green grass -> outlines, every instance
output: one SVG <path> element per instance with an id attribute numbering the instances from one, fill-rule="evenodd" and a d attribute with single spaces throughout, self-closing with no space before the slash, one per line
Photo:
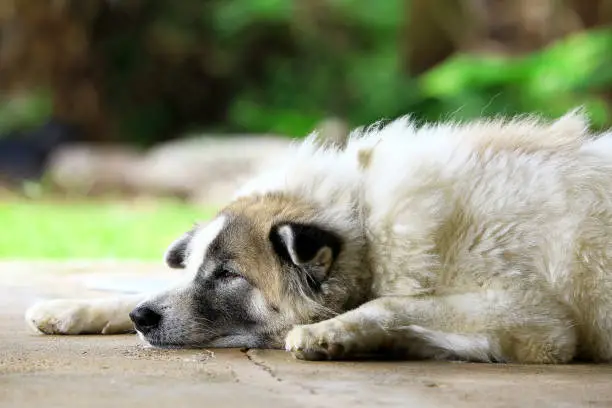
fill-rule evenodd
<path id="1" fill-rule="evenodd" d="M 194 222 L 209 219 L 215 212 L 215 208 L 198 208 L 173 201 L 128 201 L 121 202 L 99 201 L 59 201 L 11 200 L 0 203 L 0 259 L 58 260 L 81 259 L 160 260 L 167 246 L 176 238 L 191 227 Z"/>

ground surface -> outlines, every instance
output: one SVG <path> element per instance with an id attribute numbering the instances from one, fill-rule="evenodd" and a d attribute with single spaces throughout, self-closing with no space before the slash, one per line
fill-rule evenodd
<path id="1" fill-rule="evenodd" d="M 612 366 L 578 365 L 550 367 L 421 362 L 368 362 L 312 363 L 296 361 L 282 351 L 198 350 L 153 350 L 143 348 L 135 336 L 44 336 L 32 334 L 27 330 L 22 317 L 25 307 L 41 297 L 103 295 L 88 288 L 93 279 L 105 276 L 115 282 L 146 276 L 162 279 L 167 273 L 157 265 L 130 263 L 82 263 L 60 264 L 36 263 L 0 263 L 0 407 L 190 407 L 315 407 L 392 406 L 417 407 L 612 407 Z"/>

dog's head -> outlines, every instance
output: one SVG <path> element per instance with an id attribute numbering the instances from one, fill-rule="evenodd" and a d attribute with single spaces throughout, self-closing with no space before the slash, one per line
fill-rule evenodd
<path id="1" fill-rule="evenodd" d="M 362 234 L 351 221 L 326 218 L 321 215 L 325 211 L 305 204 L 293 198 L 269 194 L 237 201 L 223 210 L 206 226 L 197 226 L 174 242 L 167 251 L 165 259 L 169 267 L 186 269 L 185 281 L 176 287 L 159 294 L 140 304 L 130 315 L 142 338 L 154 346 L 167 347 L 246 347 L 275 348 L 281 346 L 283 337 L 293 325 L 318 321 L 356 306 L 364 300 L 369 274 L 363 269 L 364 249 Z"/>

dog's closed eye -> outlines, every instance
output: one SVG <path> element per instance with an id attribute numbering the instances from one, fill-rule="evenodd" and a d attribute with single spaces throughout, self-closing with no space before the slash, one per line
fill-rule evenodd
<path id="1" fill-rule="evenodd" d="M 226 280 L 239 279 L 244 277 L 229 267 L 224 265 L 220 265 L 220 266 L 216 268 L 213 274 L 214 279 L 219 280 Z"/>

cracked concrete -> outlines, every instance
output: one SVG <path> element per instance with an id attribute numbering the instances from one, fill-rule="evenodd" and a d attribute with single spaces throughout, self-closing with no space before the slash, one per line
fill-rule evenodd
<path id="1" fill-rule="evenodd" d="M 391 406 L 438 407 L 612 407 L 612 365 L 525 366 L 422 362 L 371 362 L 313 363 L 297 361 L 282 351 L 258 350 L 157 350 L 143 347 L 135 336 L 43 336 L 30 333 L 25 326 L 22 315 L 27 305 L 40 298 L 62 296 L 74 297 L 106 295 L 87 287 L 90 279 L 103 276 L 113 282 L 147 276 L 162 279 L 172 273 L 157 265 L 133 263 L 72 263 L 68 264 L 5 262 L 0 264 L 0 407 L 101 407 L 118 406 L 175 407 L 200 406 L 296 407 Z"/>

